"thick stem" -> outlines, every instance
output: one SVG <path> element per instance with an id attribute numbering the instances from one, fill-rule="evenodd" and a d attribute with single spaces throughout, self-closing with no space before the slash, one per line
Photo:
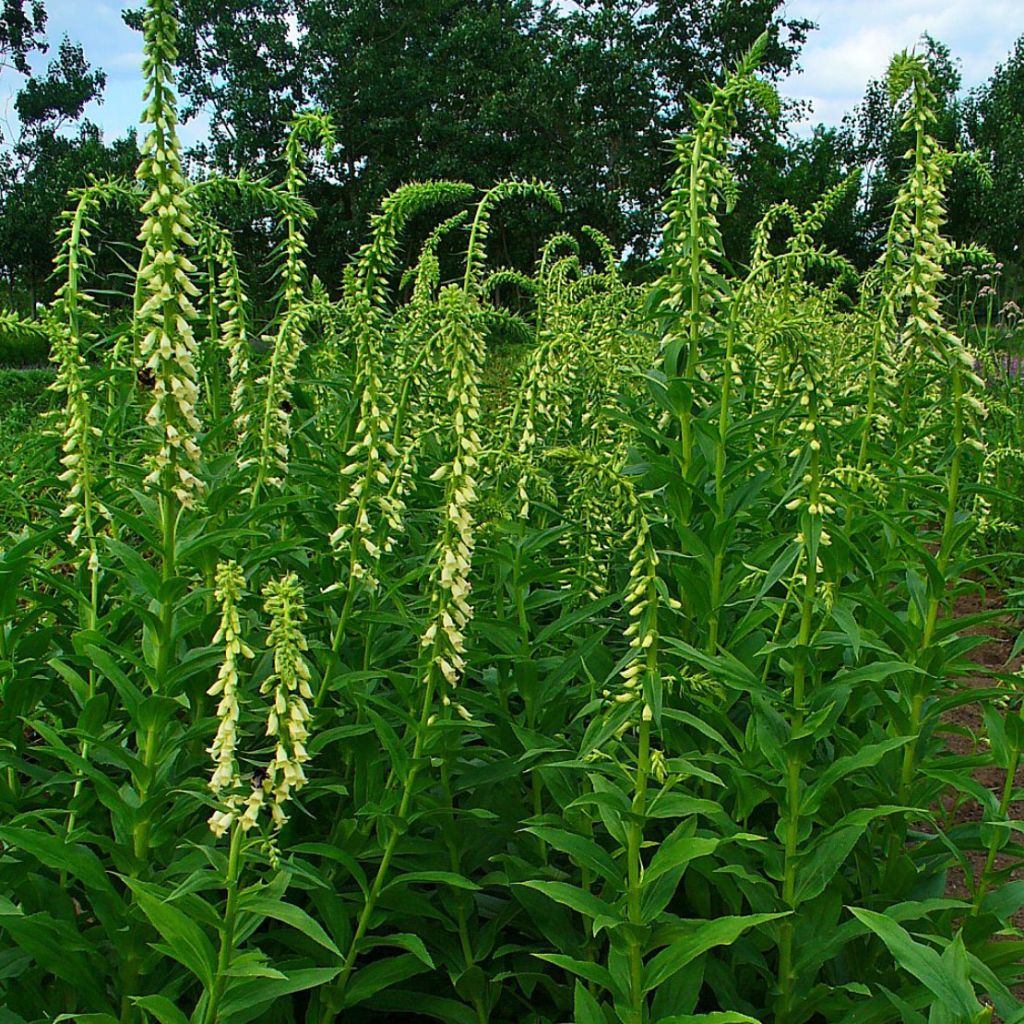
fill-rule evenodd
<path id="1" fill-rule="evenodd" d="M 952 366 L 953 408 L 953 452 L 947 476 L 947 499 L 937 560 L 941 580 L 944 588 L 952 553 L 952 540 L 958 503 L 963 441 L 963 385 L 959 364 Z M 904 749 L 900 783 L 900 798 L 903 803 L 908 799 L 916 762 L 925 693 L 919 689 L 921 684 L 914 681 L 909 734 L 911 740 Z M 943 594 L 932 586 L 928 601 L 917 660 L 919 664 L 925 660 L 933 641 Z"/>
<path id="2" fill-rule="evenodd" d="M 410 764 L 404 781 L 402 794 L 397 814 L 384 848 L 379 866 L 365 900 L 339 976 L 326 992 L 320 1020 L 322 1024 L 332 1024 L 340 1011 L 347 985 L 358 958 L 360 944 L 365 935 L 378 900 L 383 889 L 398 842 L 403 833 L 411 805 L 416 780 L 420 769 L 424 743 L 429 724 L 436 684 L 433 668 L 428 674 L 420 718 Z"/>
<path id="3" fill-rule="evenodd" d="M 641 849 L 643 838 L 643 828 L 642 819 L 646 809 L 646 793 L 650 767 L 650 737 L 651 723 L 645 711 L 640 723 L 636 773 L 634 784 L 634 794 L 631 808 L 634 819 L 630 824 L 627 836 L 628 908 L 628 920 L 633 927 L 629 940 L 630 994 L 630 1024 L 643 1024 L 645 1007 L 643 984 L 643 949 L 637 934 L 643 923 L 641 904 L 643 868 Z"/>
<path id="4" fill-rule="evenodd" d="M 713 561 L 711 583 L 711 603 L 707 649 L 708 653 L 715 653 L 717 649 L 721 611 L 721 588 L 725 551 L 725 541 L 722 528 L 726 519 L 725 476 L 730 403 L 736 323 L 733 316 L 728 330 L 720 390 L 719 420 L 715 459 L 715 516 L 717 540 L 717 548 Z"/>
<path id="5" fill-rule="evenodd" d="M 986 860 L 979 878 L 971 912 L 972 917 L 978 915 L 991 883 L 991 877 L 1003 836 L 1001 825 L 1008 822 L 1008 813 L 1016 782 L 1016 776 L 1021 757 L 1021 751 L 1015 748 L 1011 752 L 998 810 L 999 823 L 993 829 L 993 835 L 989 842 Z"/>
<path id="6" fill-rule="evenodd" d="M 241 850 L 244 833 L 236 820 L 232 827 L 225 886 L 227 895 L 219 948 L 217 971 L 203 1018 L 203 1024 L 217 1024 L 220 1005 L 228 979 L 228 975 L 234 951 L 239 881 L 241 866 Z"/>
<path id="7" fill-rule="evenodd" d="M 808 675 L 808 646 L 811 640 L 817 587 L 817 557 L 808 544 L 804 587 L 801 599 L 798 641 L 799 650 L 794 664 L 793 673 L 790 751 L 787 760 L 785 792 L 786 818 L 784 854 L 783 901 L 791 911 L 797 910 L 796 884 L 799 849 L 802 756 L 795 738 L 804 724 Z M 779 987 L 779 1023 L 787 1021 L 791 1015 L 795 981 L 793 950 L 794 924 L 791 916 L 780 924 Z M 818 449 L 812 449 L 809 492 L 810 507 L 820 505 L 820 461 Z"/>

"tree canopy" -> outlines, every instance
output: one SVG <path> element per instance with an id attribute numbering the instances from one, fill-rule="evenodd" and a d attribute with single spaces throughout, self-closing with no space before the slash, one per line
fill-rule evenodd
<path id="1" fill-rule="evenodd" d="M 781 0 L 664 0 L 653 4 L 630 0 L 580 0 L 572 5 L 543 0 L 395 0 L 383 5 L 375 0 L 182 0 L 182 88 L 187 101 L 185 116 L 204 108 L 211 120 L 210 140 L 202 155 L 222 169 L 265 167 L 269 154 L 277 151 L 282 124 L 299 106 L 316 106 L 332 116 L 338 135 L 334 159 L 313 181 L 321 225 L 313 249 L 351 251 L 382 196 L 406 180 L 457 177 L 485 185 L 510 176 L 537 177 L 552 183 L 563 196 L 569 227 L 590 223 L 610 236 L 614 244 L 645 256 L 652 248 L 670 160 L 670 140 L 688 124 L 690 102 L 767 28 L 771 37 L 763 70 L 773 78 L 791 71 L 811 24 L 785 17 Z M 748 140 L 760 141 L 772 135 L 772 126 L 753 120 L 742 127 Z M 501 236 L 511 258 L 517 247 L 513 225 Z"/>
<path id="2" fill-rule="evenodd" d="M 336 269 L 355 248 L 382 197 L 406 181 L 456 177 L 484 187 L 509 176 L 550 181 L 564 202 L 558 223 L 574 231 L 586 224 L 601 230 L 642 269 L 655 249 L 674 139 L 689 129 L 692 101 L 703 99 L 729 63 L 767 30 L 764 73 L 775 82 L 794 72 L 812 23 L 788 16 L 783 0 L 391 0 L 179 0 L 183 117 L 204 116 L 210 131 L 191 157 L 214 169 L 280 176 L 276 161 L 285 122 L 301 109 L 319 108 L 332 117 L 337 138 L 331 157 L 311 167 L 308 195 L 320 213 L 310 237 L 312 266 L 331 287 L 338 285 Z M 132 136 L 110 144 L 83 115 L 88 102 L 102 98 L 105 76 L 74 41 L 63 40 L 45 72 L 32 73 L 29 56 L 48 48 L 44 0 L 5 0 L 0 21 L 0 56 L 9 71 L 27 76 L 15 103 L 21 131 L 0 153 L 0 242 L 7 279 L 41 288 L 52 256 L 52 233 L 67 190 L 93 175 L 129 173 L 136 147 Z M 875 258 L 909 147 L 882 81 L 874 81 L 842 124 L 801 135 L 789 131 L 800 109 L 790 102 L 777 113 L 744 110 L 733 141 L 734 165 L 743 187 L 738 207 L 722 228 L 727 256 L 744 261 L 753 227 L 767 207 L 785 199 L 804 209 L 856 167 L 868 167 L 858 191 L 851 189 L 823 226 L 824 241 L 863 266 Z M 995 187 L 987 191 L 961 171 L 950 189 L 949 230 L 953 238 L 981 240 L 1003 260 L 1019 261 L 1024 210 L 1024 38 L 988 81 L 964 98 L 956 56 L 946 44 L 926 36 L 917 48 L 930 68 L 939 98 L 938 138 L 949 148 L 976 149 L 991 169 Z M 503 261 L 522 266 L 534 260 L 537 240 L 556 223 L 549 211 L 519 209 L 496 218 L 494 244 Z M 237 227 L 254 261 L 273 242 L 240 215 Z M 140 28 L 139 12 L 128 11 L 124 20 Z"/>

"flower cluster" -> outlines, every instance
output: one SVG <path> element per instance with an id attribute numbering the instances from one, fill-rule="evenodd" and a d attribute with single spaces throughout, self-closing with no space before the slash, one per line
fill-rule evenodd
<path id="1" fill-rule="evenodd" d="M 629 498 L 627 538 L 633 542 L 629 555 L 630 575 L 623 601 L 629 618 L 629 624 L 623 634 L 629 641 L 630 660 L 622 671 L 623 690 L 612 698 L 620 704 L 646 697 L 644 684 L 657 669 L 658 614 L 657 568 L 659 560 L 652 543 L 649 526 L 642 509 L 629 488 L 622 485 Z"/>
<path id="2" fill-rule="evenodd" d="M 810 583 L 813 593 L 824 600 L 828 608 L 835 597 L 826 584 L 819 584 L 818 580 L 825 570 L 820 555 L 820 549 L 833 543 L 824 523 L 825 517 L 835 514 L 836 496 L 825 487 L 827 474 L 822 471 L 821 463 L 822 447 L 820 438 L 826 435 L 820 429 L 819 409 L 831 400 L 819 397 L 817 381 L 809 361 L 802 366 L 802 393 L 800 397 L 801 418 L 797 431 L 803 442 L 790 452 L 790 458 L 805 458 L 804 469 L 798 485 L 799 492 L 785 504 L 788 511 L 801 511 L 800 528 L 795 537 L 795 542 L 801 549 L 801 557 L 795 577 L 801 587 L 805 587 Z M 799 572 L 800 563 L 808 567 L 806 572 Z"/>
<path id="3" fill-rule="evenodd" d="M 300 195 L 307 179 L 303 166 L 308 157 L 303 144 L 310 142 L 319 142 L 329 160 L 335 139 L 333 126 L 329 115 L 314 110 L 300 113 L 290 124 L 285 149 L 287 172 L 284 188 L 294 199 Z M 308 248 L 305 236 L 307 217 L 294 206 L 286 213 L 286 236 L 284 242 L 284 259 L 281 271 L 283 282 L 282 296 L 286 307 L 290 309 L 302 296 L 305 276 L 305 254 Z"/>
<path id="4" fill-rule="evenodd" d="M 280 579 L 269 583 L 263 589 L 265 610 L 271 617 L 268 644 L 273 652 L 274 672 L 261 686 L 261 693 L 272 697 L 266 728 L 266 734 L 276 740 L 275 752 L 262 783 L 263 791 L 269 801 L 273 825 L 276 830 L 287 820 L 283 808 L 294 792 L 302 788 L 306 781 L 303 765 L 310 758 L 305 746 L 308 736 L 308 724 L 311 717 L 307 703 L 313 696 L 310 684 L 310 671 L 305 655 L 307 643 L 302 630 L 306 617 L 302 589 L 296 574 L 291 573 Z"/>
<path id="5" fill-rule="evenodd" d="M 272 353 L 267 372 L 256 381 L 257 387 L 262 389 L 259 437 L 259 450 L 256 460 L 257 470 L 251 493 L 255 503 L 264 484 L 280 487 L 287 472 L 290 453 L 291 421 L 291 398 L 295 372 L 302 349 L 303 337 L 312 317 L 313 309 L 308 303 L 300 303 L 287 310 L 282 317 L 275 335 L 271 341 Z M 243 460 L 243 469 L 250 461 Z"/>
<path id="6" fill-rule="evenodd" d="M 153 401 L 146 422 L 159 431 L 160 439 L 146 478 L 147 486 L 174 493 L 181 504 L 190 508 L 203 485 L 194 472 L 201 456 L 195 437 L 201 428 L 195 411 L 198 398 L 198 371 L 195 364 L 196 344 L 191 323 L 197 315 L 190 298 L 200 293 L 189 277 L 196 269 L 182 249 L 198 244 L 190 233 L 193 223 L 182 166 L 173 83 L 177 28 L 172 0 L 153 0 L 145 18 L 144 100 L 148 101 L 141 119 L 152 126 L 144 142 L 137 177 L 149 185 L 151 192 L 141 209 L 145 219 L 139 238 L 144 249 L 139 274 L 139 286 L 144 299 L 137 315 L 143 332 L 140 353 L 143 366 L 154 375 Z"/>
<path id="7" fill-rule="evenodd" d="M 57 376 L 52 387 L 66 397 L 61 425 L 62 445 L 61 464 L 63 468 L 58 479 L 67 486 L 66 505 L 61 515 L 72 522 L 68 540 L 74 546 L 84 543 L 84 554 L 93 572 L 99 567 L 96 541 L 97 519 L 107 519 L 107 509 L 96 495 L 97 474 L 95 440 L 100 433 L 99 429 L 92 425 L 89 393 L 84 377 L 86 366 L 76 341 L 65 324 L 52 323 L 53 349 L 51 357 L 57 365 Z"/>
<path id="8" fill-rule="evenodd" d="M 127 189 L 123 181 L 113 180 L 72 191 L 75 206 L 64 214 L 64 222 L 58 232 L 59 247 L 55 262 L 55 276 L 61 280 L 52 307 L 44 313 L 45 327 L 23 324 L 12 316 L 5 317 L 8 327 L 40 332 L 49 337 L 52 349 L 51 360 L 57 364 L 57 377 L 51 388 L 65 396 L 65 404 L 60 429 L 62 439 L 61 482 L 67 485 L 67 505 L 61 515 L 73 522 L 68 541 L 77 546 L 85 536 L 85 555 L 93 572 L 98 568 L 96 537 L 99 519 L 108 519 L 107 510 L 96 496 L 96 439 L 102 432 L 93 424 L 89 392 L 85 381 L 86 363 L 82 353 L 96 337 L 97 316 L 93 298 L 82 286 L 82 277 L 91 267 L 94 254 L 89 245 L 91 236 L 98 227 L 98 212 L 103 201 L 125 197 Z"/>
<path id="9" fill-rule="evenodd" d="M 305 235 L 310 215 L 300 200 L 300 193 L 307 180 L 302 165 L 307 156 L 303 143 L 319 139 L 328 152 L 333 146 L 334 135 L 329 118 L 317 111 L 301 113 L 290 125 L 286 148 L 287 170 L 284 185 L 285 235 L 282 245 L 280 308 L 276 331 L 266 339 L 272 352 L 268 369 L 255 383 L 262 391 L 262 407 L 259 426 L 259 452 L 256 458 L 257 469 L 251 491 L 253 503 L 257 502 L 263 485 L 281 486 L 288 469 L 291 432 L 291 395 L 295 372 L 315 309 L 305 297 L 307 243 Z M 242 459 L 243 469 L 250 461 Z"/>
<path id="10" fill-rule="evenodd" d="M 474 304 L 472 298 L 458 288 L 448 287 L 439 296 L 441 317 L 440 338 L 450 369 L 447 397 L 451 407 L 453 455 L 451 461 L 442 465 L 431 477 L 435 480 L 445 479 L 445 510 L 432 582 L 433 595 L 431 619 L 421 638 L 421 645 L 429 650 L 430 670 L 439 672 L 446 690 L 442 698 L 444 707 L 452 706 L 451 696 L 465 667 L 465 630 L 473 613 L 469 600 L 471 590 L 470 573 L 475 540 L 473 507 L 477 499 L 475 475 L 481 448 L 477 425 L 480 415 L 479 373 L 483 358 L 483 344 L 473 321 Z M 455 710 L 465 719 L 470 715 L 461 704 L 454 703 Z"/>
<path id="11" fill-rule="evenodd" d="M 1015 302 L 1011 300 L 1005 303 L 1000 310 L 1000 318 L 1001 322 L 1012 329 L 1016 327 L 1022 320 L 1022 314 L 1021 307 Z M 1020 376 L 1019 371 L 1017 376 Z"/>
<path id="12" fill-rule="evenodd" d="M 243 788 L 237 760 L 238 728 L 241 707 L 239 697 L 239 658 L 253 658 L 253 652 L 242 638 L 238 608 L 245 591 L 244 573 L 235 561 L 218 564 L 216 575 L 215 596 L 221 607 L 221 621 L 213 642 L 223 644 L 224 657 L 216 680 L 207 692 L 210 696 L 221 697 L 216 712 L 219 722 L 218 730 L 209 751 L 215 766 L 208 786 L 223 805 L 210 816 L 209 825 L 215 836 L 220 837 L 236 820 L 245 832 L 255 824 L 262 801 L 262 790 L 254 787 L 246 797 L 242 795 Z"/>
<path id="13" fill-rule="evenodd" d="M 251 347 L 247 323 L 246 309 L 248 301 L 230 236 L 225 232 L 218 232 L 214 256 L 221 269 L 217 282 L 220 293 L 219 310 L 223 317 L 221 343 L 228 354 L 228 372 L 231 385 L 231 407 L 238 436 L 244 436 L 248 426 L 253 399 L 250 372 Z"/>
<path id="14" fill-rule="evenodd" d="M 346 462 L 341 471 L 343 480 L 350 479 L 351 483 L 337 507 L 339 525 L 329 539 L 337 551 L 348 550 L 350 581 L 360 580 L 371 590 L 377 587 L 377 565 L 382 550 L 389 551 L 402 527 L 403 502 L 400 494 L 392 491 L 392 463 L 399 455 L 391 440 L 393 404 L 383 387 L 379 374 L 379 337 L 368 300 L 363 299 L 368 326 L 361 332 L 360 377 L 357 386 L 361 393 L 359 416 L 355 428 L 355 438 L 346 452 Z M 380 544 L 375 537 L 378 526 L 371 518 L 372 511 L 378 511 L 388 533 Z"/>
<path id="15" fill-rule="evenodd" d="M 399 412 L 382 379 L 385 312 L 387 301 L 387 277 L 397 257 L 399 233 L 414 214 L 433 204 L 466 198 L 474 189 L 459 182 L 436 181 L 402 186 L 384 200 L 381 210 L 371 218 L 372 235 L 358 254 L 355 271 L 346 279 L 346 301 L 352 322 L 360 325 L 356 340 L 356 392 L 359 396 L 358 421 L 349 441 L 341 474 L 343 483 L 352 478 L 337 507 L 339 525 L 330 538 L 335 550 L 348 550 L 351 580 L 360 580 L 372 590 L 377 586 L 377 563 L 381 553 L 390 550 L 403 526 L 405 488 L 408 482 L 402 473 L 413 464 L 414 454 L 410 449 L 400 458 L 391 437 Z M 444 222 L 428 240 L 426 278 L 419 296 L 422 301 L 432 289 L 430 265 L 433 251 L 444 232 L 462 222 L 460 216 Z"/>
<path id="16" fill-rule="evenodd" d="M 661 282 L 667 293 L 666 305 L 670 309 L 687 312 L 691 329 L 696 329 L 700 316 L 710 314 L 715 302 L 722 297 L 716 265 L 724 253 L 717 210 L 730 206 L 735 198 L 736 183 L 726 160 L 742 103 L 749 100 L 766 109 L 777 109 L 778 98 L 770 84 L 755 75 L 766 41 L 764 36 L 731 69 L 722 85 L 713 87 L 711 101 L 694 106 L 695 125 L 690 134 L 676 140 L 677 169 L 670 183 L 670 197 L 664 208 L 667 219 L 664 235 L 668 270 Z"/>

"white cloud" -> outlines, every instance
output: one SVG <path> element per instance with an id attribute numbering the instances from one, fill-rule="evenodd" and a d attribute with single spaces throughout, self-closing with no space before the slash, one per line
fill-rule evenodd
<path id="1" fill-rule="evenodd" d="M 820 26 L 810 35 L 800 60 L 803 72 L 782 83 L 781 91 L 788 97 L 812 101 L 814 109 L 809 122 L 835 123 L 860 100 L 869 81 L 883 74 L 893 53 L 916 44 L 926 32 L 950 47 L 954 57 L 959 60 L 965 89 L 976 86 L 988 78 L 996 64 L 1006 58 L 1016 38 L 1024 33 L 1024 0 L 884 0 L 788 0 L 784 8 L 788 17 L 810 19 Z"/>

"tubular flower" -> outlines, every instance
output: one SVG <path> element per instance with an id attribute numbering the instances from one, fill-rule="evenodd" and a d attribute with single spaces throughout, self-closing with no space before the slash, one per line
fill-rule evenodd
<path id="1" fill-rule="evenodd" d="M 250 372 L 250 354 L 251 346 L 247 327 L 246 308 L 248 301 L 230 236 L 222 232 L 218 237 L 215 255 L 221 269 L 217 282 L 221 293 L 219 308 L 224 317 L 221 343 L 228 353 L 228 370 L 231 383 L 231 406 L 238 435 L 243 437 L 248 428 L 253 399 Z"/>
<path id="2" fill-rule="evenodd" d="M 280 487 L 287 472 L 290 452 L 291 424 L 291 396 L 295 373 L 302 350 L 304 335 L 311 321 L 313 310 L 309 303 L 301 303 L 288 310 L 282 318 L 273 341 L 272 354 L 268 370 L 256 383 L 263 392 L 261 406 L 256 479 L 252 491 L 255 501 L 263 484 Z"/>
<path id="3" fill-rule="evenodd" d="M 183 251 L 198 244 L 190 233 L 193 223 L 181 161 L 172 69 L 177 56 L 176 40 L 177 28 L 171 0 L 153 0 L 145 19 L 144 99 L 148 101 L 141 119 L 152 126 L 143 144 L 137 177 L 150 186 L 150 194 L 142 207 L 145 220 L 139 236 L 145 258 L 139 272 L 139 286 L 144 299 L 137 314 L 142 332 L 140 355 L 145 368 L 154 374 L 153 402 L 145 421 L 159 432 L 159 444 L 150 462 L 147 486 L 174 493 L 183 506 L 191 507 L 202 485 L 195 473 L 201 455 L 195 438 L 201 428 L 195 411 L 198 397 L 198 371 L 195 364 L 196 344 L 191 324 L 197 315 L 190 299 L 200 293 L 190 278 L 196 269 Z"/>
<path id="4" fill-rule="evenodd" d="M 208 786 L 225 806 L 214 812 L 209 819 L 210 828 L 218 838 L 236 821 L 247 831 L 255 822 L 255 816 L 263 794 L 255 790 L 246 800 L 241 796 L 242 785 L 236 756 L 238 725 L 240 713 L 238 659 L 253 657 L 253 651 L 242 641 L 238 607 L 245 590 L 244 575 L 237 563 L 232 561 L 217 565 L 215 596 L 221 606 L 221 621 L 213 643 L 223 643 L 224 658 L 216 680 L 207 692 L 211 696 L 220 696 L 217 713 L 219 727 L 209 751 L 215 766 Z"/>
<path id="5" fill-rule="evenodd" d="M 450 375 L 447 395 L 452 411 L 453 459 L 434 475 L 445 480 L 445 507 L 432 582 L 433 595 L 431 620 L 421 638 L 421 644 L 430 651 L 430 672 L 436 671 L 444 681 L 442 702 L 446 707 L 452 705 L 451 696 L 465 667 L 465 630 L 472 616 L 470 572 L 475 541 L 473 507 L 477 499 L 475 475 L 481 449 L 481 440 L 476 429 L 480 414 L 479 371 L 483 357 L 482 341 L 473 324 L 471 299 L 456 287 L 444 289 L 439 298 L 442 313 L 441 344 L 448 357 Z M 455 710 L 465 719 L 470 715 L 461 704 L 454 704 Z"/>
<path id="6" fill-rule="evenodd" d="M 303 764 L 310 759 L 305 747 L 310 716 L 307 703 L 313 696 L 310 686 L 310 671 L 304 654 L 307 644 L 301 628 L 306 619 L 302 589 L 297 576 L 292 572 L 281 579 L 268 583 L 264 589 L 264 609 L 272 617 L 268 641 L 273 652 L 274 672 L 261 686 L 261 693 L 271 697 L 265 733 L 276 740 L 276 748 L 262 784 L 264 793 L 269 801 L 273 827 L 278 830 L 287 819 L 283 808 L 294 792 L 302 788 L 306 781 Z"/>
<path id="7" fill-rule="evenodd" d="M 376 567 L 381 551 L 374 539 L 378 513 L 389 534 L 383 548 L 389 551 L 395 534 L 401 532 L 404 507 L 400 495 L 392 493 L 393 476 L 392 465 L 399 455 L 390 438 L 394 410 L 392 401 L 383 387 L 379 374 L 381 340 L 374 310 L 366 296 L 358 296 L 354 301 L 366 325 L 360 334 L 359 373 L 357 387 L 361 394 L 359 416 L 355 428 L 355 438 L 346 452 L 346 462 L 341 471 L 342 477 L 353 480 L 337 508 L 339 525 L 329 538 L 336 551 L 348 551 L 351 581 L 362 580 L 371 591 L 377 587 Z"/>
<path id="8" fill-rule="evenodd" d="M 633 542 L 630 552 L 630 576 L 624 599 L 629 621 L 624 634 L 629 640 L 630 660 L 622 671 L 623 691 L 614 697 L 615 702 L 624 703 L 644 696 L 644 681 L 657 667 L 658 619 L 657 567 L 658 558 L 651 541 L 649 525 L 635 497 L 630 495 L 627 536 Z"/>
<path id="9" fill-rule="evenodd" d="M 626 704 L 643 697 L 643 714 L 649 714 L 645 682 L 654 690 L 659 675 L 658 658 L 659 635 L 658 616 L 660 600 L 657 571 L 659 559 L 654 547 L 649 524 L 640 499 L 630 482 L 598 456 L 587 452 L 561 450 L 552 454 L 570 458 L 605 496 L 605 504 L 612 507 L 607 526 L 612 529 L 616 521 L 624 521 L 623 540 L 630 545 L 629 556 L 630 573 L 622 599 L 628 620 L 624 634 L 629 646 L 629 653 L 621 673 L 623 685 L 621 692 L 604 691 L 603 696 L 616 704 Z M 679 610 L 681 603 L 666 594 L 665 599 L 670 609 Z"/>
<path id="10" fill-rule="evenodd" d="M 72 335 L 65 324 L 53 324 L 54 343 L 52 357 L 58 366 L 57 377 L 52 387 L 65 395 L 65 407 L 61 423 L 62 447 L 60 481 L 67 486 L 67 504 L 61 515 L 73 524 L 68 539 L 71 544 L 77 546 L 84 543 L 91 570 L 98 565 L 96 538 L 97 518 L 107 519 L 107 510 L 96 496 L 95 438 L 101 433 L 92 424 L 88 389 L 83 377 L 85 362 Z"/>

